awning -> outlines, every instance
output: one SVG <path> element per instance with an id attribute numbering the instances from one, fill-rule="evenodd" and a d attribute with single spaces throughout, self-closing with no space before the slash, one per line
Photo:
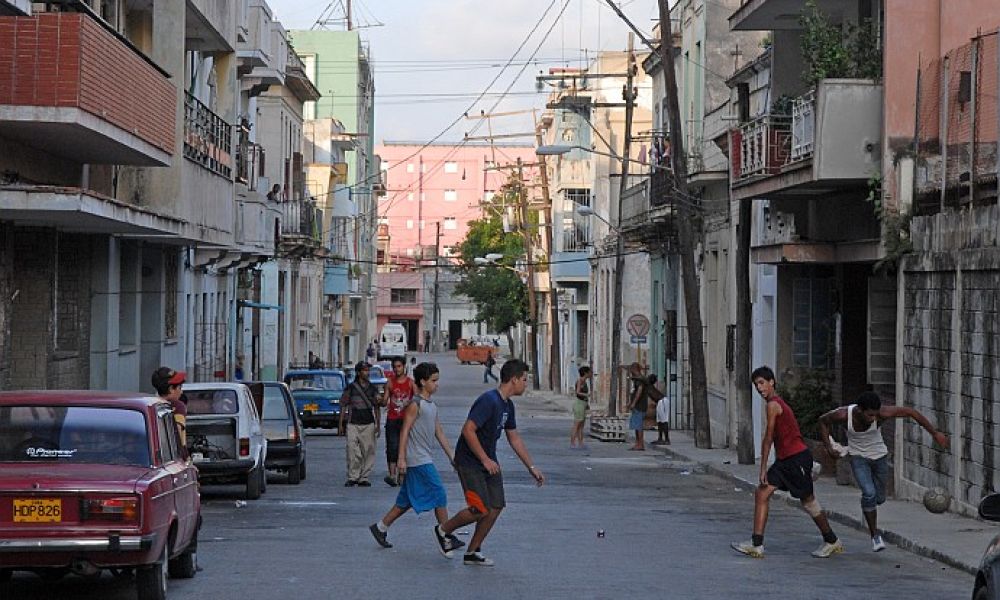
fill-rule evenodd
<path id="1" fill-rule="evenodd" d="M 279 305 L 267 304 L 244 300 L 237 300 L 238 307 L 243 308 L 251 308 L 265 310 L 275 310 L 281 312 L 285 311 L 285 307 Z"/>

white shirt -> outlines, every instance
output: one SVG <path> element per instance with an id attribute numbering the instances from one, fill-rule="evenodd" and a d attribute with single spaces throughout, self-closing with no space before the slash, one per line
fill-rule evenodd
<path id="1" fill-rule="evenodd" d="M 670 421 L 670 402 L 668 396 L 664 395 L 657 403 L 656 408 L 656 421 L 662 423 Z"/>
<path id="2" fill-rule="evenodd" d="M 872 423 L 867 430 L 859 432 L 854 430 L 853 411 L 858 410 L 857 404 L 848 406 L 847 425 L 847 434 L 849 455 L 860 456 L 870 460 L 878 459 L 888 454 L 888 450 L 883 438 L 882 433 L 877 420 Z"/>

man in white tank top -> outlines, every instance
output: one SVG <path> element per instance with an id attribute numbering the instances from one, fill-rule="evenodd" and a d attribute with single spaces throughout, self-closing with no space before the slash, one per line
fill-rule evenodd
<path id="1" fill-rule="evenodd" d="M 835 450 L 829 427 L 836 423 L 846 423 L 848 445 L 845 452 L 850 456 L 852 470 L 861 492 L 861 506 L 872 540 L 873 551 L 878 552 L 884 549 L 885 545 L 877 528 L 877 506 L 885 502 L 886 483 L 889 477 L 888 450 L 882 435 L 881 426 L 885 420 L 897 418 L 912 418 L 926 430 L 940 447 L 947 448 L 949 444 L 948 437 L 935 429 L 926 417 L 913 408 L 882 405 L 879 397 L 874 391 L 866 391 L 859 396 L 855 404 L 829 411 L 819 418 L 820 434 L 831 456 L 843 455 L 845 449 Z"/>

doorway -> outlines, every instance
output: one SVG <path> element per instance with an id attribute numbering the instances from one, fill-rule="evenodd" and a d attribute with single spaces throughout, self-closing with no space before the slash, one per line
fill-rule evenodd
<path id="1" fill-rule="evenodd" d="M 448 325 L 448 349 L 453 350 L 457 349 L 458 341 L 462 336 L 463 324 L 461 320 L 449 320 Z"/>

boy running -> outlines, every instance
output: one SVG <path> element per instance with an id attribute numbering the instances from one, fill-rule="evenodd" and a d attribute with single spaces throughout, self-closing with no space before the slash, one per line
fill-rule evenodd
<path id="1" fill-rule="evenodd" d="M 819 422 L 821 437 L 832 457 L 840 454 L 834 450 L 829 426 L 834 423 L 846 423 L 848 447 L 852 470 L 861 492 L 861 507 L 872 541 L 873 552 L 878 552 L 885 549 L 885 544 L 877 528 L 877 506 L 884 503 L 886 482 L 889 476 L 888 449 L 882 436 L 881 427 L 884 421 L 897 418 L 912 418 L 924 428 L 942 448 L 948 448 L 949 438 L 935 429 L 924 415 L 914 409 L 905 407 L 883 406 L 878 395 L 872 391 L 866 391 L 859 396 L 855 404 L 829 411 L 820 417 Z"/>
<path id="2" fill-rule="evenodd" d="M 435 527 L 435 533 L 441 552 L 445 555 L 456 547 L 451 542 L 451 534 L 458 528 L 475 521 L 476 527 L 463 561 L 465 565 L 494 566 L 494 561 L 481 554 L 481 546 L 505 506 L 505 501 L 501 468 L 497 462 L 496 445 L 501 433 L 505 431 L 510 446 L 540 487 L 545 481 L 544 475 L 534 465 L 526 447 L 516 428 L 515 410 L 511 397 L 522 395 L 527 386 L 528 366 L 522 360 L 514 359 L 505 363 L 501 369 L 499 386 L 479 396 L 470 410 L 455 451 L 456 466 L 461 481 L 468 507 L 457 513 L 447 522 Z"/>
<path id="3" fill-rule="evenodd" d="M 767 425 L 762 441 L 759 485 L 755 492 L 755 507 L 751 541 L 731 543 L 732 549 L 755 558 L 764 558 L 763 538 L 768 515 L 768 501 L 776 490 L 788 491 L 791 495 L 800 501 L 819 529 L 823 538 L 823 544 L 811 554 L 818 558 L 825 558 L 844 551 L 844 547 L 835 534 L 814 495 L 812 475 L 812 455 L 802 438 L 799 427 L 792 410 L 775 391 L 775 379 L 773 370 L 763 365 L 752 372 L 752 380 L 755 387 L 766 403 Z M 777 459 L 771 467 L 767 467 L 772 444 L 775 449 Z"/>
<path id="4" fill-rule="evenodd" d="M 454 464 L 454 458 L 449 450 L 449 444 L 438 419 L 436 406 L 430 398 L 438 389 L 439 369 L 434 363 L 420 363 L 413 371 L 418 392 L 405 409 L 400 437 L 400 444 L 397 468 L 402 484 L 395 503 L 381 520 L 373 524 L 369 528 L 376 541 L 384 548 L 391 548 L 392 544 L 387 540 L 387 532 L 392 523 L 412 508 L 418 513 L 433 509 L 438 523 L 444 523 L 447 519 L 447 495 L 432 458 L 432 442 L 436 439 L 451 463 Z M 448 536 L 449 551 L 444 556 L 451 558 L 450 550 L 461 547 L 465 544 L 453 536 Z"/>

